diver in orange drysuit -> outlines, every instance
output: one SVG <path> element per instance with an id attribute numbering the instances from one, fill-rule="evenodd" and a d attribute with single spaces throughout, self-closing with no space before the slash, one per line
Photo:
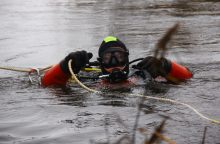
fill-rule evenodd
<path id="1" fill-rule="evenodd" d="M 106 76 L 103 81 L 111 83 L 111 84 L 128 82 L 131 77 L 129 74 L 129 51 L 126 47 L 124 43 L 117 38 L 112 36 L 109 36 L 104 39 L 99 48 L 98 55 L 99 55 L 98 60 L 99 64 L 102 74 Z M 184 81 L 192 77 L 192 72 L 188 68 L 166 59 L 167 58 L 161 58 L 159 61 L 156 57 L 148 56 L 135 65 L 134 68 L 140 71 L 149 73 L 152 78 L 155 79 L 158 77 L 163 77 L 169 82 Z M 46 72 L 42 78 L 42 85 L 46 87 L 49 86 L 58 85 L 62 86 L 66 85 L 67 81 L 71 76 L 68 66 L 68 61 L 72 58 L 72 67 L 75 74 L 79 73 L 81 69 L 85 67 L 89 64 L 89 60 L 92 58 L 92 54 L 85 51 L 77 51 L 71 53 L 67 56 L 58 64 L 51 68 Z M 142 72 L 140 77 L 146 78 Z M 139 76 L 138 72 L 136 75 Z"/>

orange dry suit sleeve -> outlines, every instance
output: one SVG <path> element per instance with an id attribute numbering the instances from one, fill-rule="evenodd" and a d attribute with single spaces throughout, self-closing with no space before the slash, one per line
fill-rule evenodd
<path id="1" fill-rule="evenodd" d="M 47 71 L 45 73 L 43 77 L 42 78 L 42 82 L 41 80 L 42 85 L 46 87 L 48 86 L 57 85 L 62 85 L 60 86 L 64 85 L 62 86 L 66 85 L 67 82 L 70 77 L 70 75 L 62 71 L 64 70 L 61 69 L 61 65 L 59 64 L 58 64 L 54 66 Z"/>
<path id="2" fill-rule="evenodd" d="M 167 77 L 166 75 L 167 80 L 174 82 L 178 82 L 187 80 L 188 79 L 192 78 L 193 75 L 191 71 L 186 67 L 176 63 L 177 62 L 171 61 L 169 61 L 170 69 L 168 72 Z"/>
<path id="3" fill-rule="evenodd" d="M 88 62 L 89 64 L 89 59 L 91 59 L 93 55 L 91 54 L 93 53 L 88 53 L 85 51 L 75 51 L 77 52 L 72 52 L 67 55 L 61 62 L 50 69 L 46 72 L 42 79 L 42 84 L 43 86 L 60 85 L 65 85 L 70 77 L 71 76 L 68 65 L 69 60 L 70 60 L 74 61 L 71 63 L 72 69 L 73 67 L 73 72 L 77 74 L 81 69 L 81 68 L 85 67 Z"/>
<path id="4" fill-rule="evenodd" d="M 193 75 L 191 71 L 187 68 L 181 65 L 169 60 L 165 58 L 158 59 L 152 56 L 145 57 L 142 61 L 137 64 L 137 68 L 147 70 L 151 76 L 152 77 L 155 79 L 156 78 L 159 76 L 161 76 L 165 78 L 169 81 L 176 83 L 190 79 Z"/>

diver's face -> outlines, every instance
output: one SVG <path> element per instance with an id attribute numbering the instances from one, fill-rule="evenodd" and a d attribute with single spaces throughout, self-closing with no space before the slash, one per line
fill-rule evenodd
<path id="1" fill-rule="evenodd" d="M 103 53 L 101 59 L 102 57 L 102 69 L 104 74 L 109 74 L 109 78 L 108 79 L 112 82 L 119 82 L 123 80 L 127 79 L 128 71 L 128 54 L 124 49 L 118 48 L 112 47 L 114 48 L 110 48 Z"/>
<path id="2" fill-rule="evenodd" d="M 126 64 L 127 64 L 128 58 L 128 53 L 123 50 L 123 49 L 115 47 L 111 48 L 110 48 L 103 53 L 102 58 L 102 65 L 106 70 L 106 71 L 110 72 L 115 68 L 120 69 L 118 70 L 122 70 L 124 69 Z"/>

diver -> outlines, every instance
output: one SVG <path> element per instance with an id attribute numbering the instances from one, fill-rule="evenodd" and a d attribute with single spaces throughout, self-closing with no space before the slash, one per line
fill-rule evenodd
<path id="1" fill-rule="evenodd" d="M 152 56 L 149 56 L 145 58 L 139 59 L 129 62 L 129 51 L 123 42 L 116 37 L 112 36 L 107 36 L 103 41 L 100 46 L 98 52 L 98 56 L 96 66 L 98 62 L 98 65 L 101 70 L 100 77 L 104 82 L 112 84 L 128 83 L 134 80 L 131 79 L 139 77 L 146 79 L 146 73 L 151 76 L 151 78 L 155 80 L 159 78 L 163 78 L 168 82 L 174 83 L 182 81 L 189 79 L 193 76 L 192 72 L 187 68 L 181 65 L 169 60 L 165 58 L 161 58 L 159 59 Z M 41 80 L 42 85 L 46 87 L 49 86 L 54 86 L 56 85 L 65 86 L 71 76 L 68 65 L 68 61 L 72 59 L 72 67 L 75 74 L 78 74 L 83 68 L 87 67 L 92 66 L 92 62 L 89 62 L 93 55 L 92 53 L 85 51 L 75 51 L 77 52 L 72 52 L 68 55 L 59 63 L 54 66 L 47 71 L 45 73 Z M 137 61 L 141 61 L 135 65 L 131 68 L 136 70 L 134 74 L 130 74 L 131 69 L 128 65 L 132 63 Z"/>

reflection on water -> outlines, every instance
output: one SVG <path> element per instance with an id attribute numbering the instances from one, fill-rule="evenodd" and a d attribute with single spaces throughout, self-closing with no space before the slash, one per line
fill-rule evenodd
<path id="1" fill-rule="evenodd" d="M 220 2 L 216 0 L 194 0 L 190 1 L 182 0 L 151 0 L 147 1 L 139 0 L 135 1 L 129 0 L 108 1 L 92 0 L 40 0 L 36 1 L 32 0 L 25 1 L 15 0 L 0 0 L 0 17 L 1 21 L 0 30 L 0 65 L 26 67 L 43 67 L 57 63 L 71 51 L 80 50 L 87 50 L 93 53 L 92 61 L 96 60 L 98 48 L 103 38 L 108 35 L 115 35 L 125 42 L 130 52 L 130 59 L 152 55 L 156 43 L 168 28 L 178 21 L 181 27 L 169 45 L 167 57 L 187 66 L 194 72 L 194 78 L 178 86 L 169 84 L 150 82 L 126 89 L 115 90 L 113 94 L 108 90 L 105 95 L 100 95 L 88 93 L 76 84 L 71 84 L 66 88 L 42 88 L 37 84 L 31 85 L 26 74 L 0 70 L 0 143 L 54 143 L 80 143 L 84 144 L 92 141 L 106 141 L 107 137 L 113 142 L 132 131 L 137 113 L 137 107 L 140 102 L 142 109 L 138 126 L 146 129 L 150 132 L 159 124 L 162 118 L 160 115 L 166 115 L 170 117 L 165 127 L 165 135 L 179 143 L 201 143 L 204 127 L 208 125 L 208 131 L 206 135 L 206 143 L 219 143 L 220 128 L 200 118 L 188 109 L 184 107 L 152 100 L 143 100 L 122 94 L 126 92 L 173 99 L 188 103 L 192 105 L 205 115 L 220 120 L 219 113 L 220 93 L 219 89 L 220 37 Z M 144 137 L 138 132 L 136 138 L 137 143 L 143 143 Z M 97 88 L 98 82 L 85 82 L 90 88 Z M 119 122 L 119 117 L 123 124 Z"/>

